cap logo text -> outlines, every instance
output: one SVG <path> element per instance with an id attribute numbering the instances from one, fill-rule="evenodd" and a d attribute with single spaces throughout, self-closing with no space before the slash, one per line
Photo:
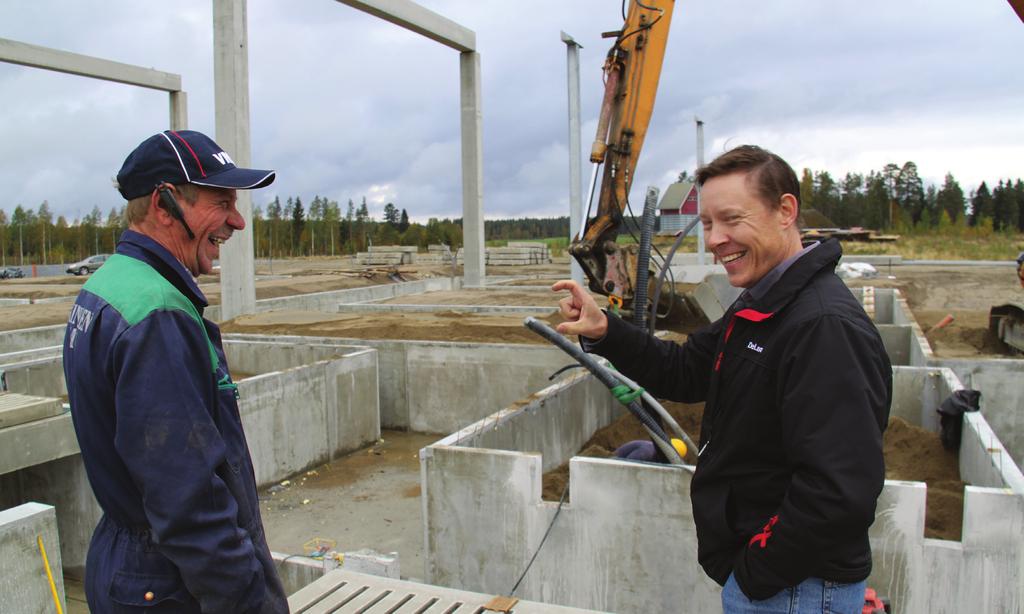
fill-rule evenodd
<path id="1" fill-rule="evenodd" d="M 229 155 L 225 152 L 220 152 L 218 153 L 214 153 L 213 156 L 216 159 L 223 165 L 230 164 L 234 164 L 234 162 Z"/>

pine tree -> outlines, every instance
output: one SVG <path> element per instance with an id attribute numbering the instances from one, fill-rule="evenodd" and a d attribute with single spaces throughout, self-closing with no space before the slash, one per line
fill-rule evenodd
<path id="1" fill-rule="evenodd" d="M 815 209 L 827 217 L 831 219 L 838 208 L 839 198 L 838 189 L 835 182 L 827 171 L 822 171 L 815 174 L 813 179 L 811 191 L 812 191 L 811 201 Z M 804 189 L 801 185 L 801 193 Z"/>
<path id="2" fill-rule="evenodd" d="M 399 212 L 393 203 L 388 202 L 385 206 L 383 216 L 385 222 L 393 227 L 397 228 L 400 220 Z"/>
<path id="3" fill-rule="evenodd" d="M 804 168 L 800 182 L 800 201 L 803 210 L 815 208 L 814 193 L 814 180 L 812 171 L 808 168 Z"/>
<path id="4" fill-rule="evenodd" d="M 991 220 L 993 207 L 992 196 L 986 183 L 983 181 L 978 188 L 971 200 L 971 209 L 970 226 L 976 227 L 985 219 Z"/>
<path id="5" fill-rule="evenodd" d="M 292 213 L 292 230 L 294 243 L 298 245 L 300 253 L 302 249 L 302 232 L 305 225 L 304 212 L 300 197 L 295 197 Z"/>
<path id="6" fill-rule="evenodd" d="M 1024 232 L 1024 181 L 1017 179 L 1014 189 L 1016 204 L 1017 202 L 1018 218 L 1018 231 Z"/>
<path id="7" fill-rule="evenodd" d="M 401 212 L 398 228 L 400 232 L 405 232 L 410 228 L 410 223 L 407 211 L 403 208 Z"/>
<path id="8" fill-rule="evenodd" d="M 837 224 L 844 227 L 865 225 L 864 214 L 864 206 L 865 196 L 863 192 L 864 179 L 862 175 L 851 173 L 847 173 L 842 182 L 839 209 L 834 219 Z"/>
<path id="9" fill-rule="evenodd" d="M 956 225 L 958 219 L 964 214 L 965 199 L 963 191 L 960 186 L 951 173 L 947 173 L 944 180 L 943 186 L 939 190 L 936 196 L 936 206 L 941 210 L 945 211 L 951 222 Z"/>

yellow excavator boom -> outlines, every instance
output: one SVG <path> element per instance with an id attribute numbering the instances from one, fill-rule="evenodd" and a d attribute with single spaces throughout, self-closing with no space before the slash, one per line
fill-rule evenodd
<path id="1" fill-rule="evenodd" d="M 640 154 L 653 110 L 674 6 L 674 0 L 632 0 L 622 29 L 604 35 L 616 39 L 607 56 L 604 67 L 605 89 L 596 137 L 591 152 L 591 162 L 604 164 L 596 215 L 588 220 L 582 237 L 576 236 L 569 251 L 580 263 L 588 277 L 591 289 L 630 303 L 635 289 L 635 251 L 618 246 L 616 242 Z"/>

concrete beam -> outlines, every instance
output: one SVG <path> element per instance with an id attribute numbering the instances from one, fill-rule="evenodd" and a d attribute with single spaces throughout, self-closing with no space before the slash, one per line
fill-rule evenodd
<path id="1" fill-rule="evenodd" d="M 214 0 L 213 7 L 215 103 L 216 140 L 240 167 L 249 167 L 251 163 L 248 67 L 247 18 L 246 0 Z M 221 319 L 227 320 L 243 314 L 255 314 L 255 273 L 253 240 L 251 232 L 239 233 L 239 237 L 221 247 Z M 243 217 L 247 228 L 252 228 L 252 202 L 249 190 L 239 190 L 236 207 Z"/>
<path id="2" fill-rule="evenodd" d="M 461 130 L 462 140 L 463 208 L 464 280 L 467 286 L 483 286 L 485 276 L 484 233 L 482 188 L 482 164 L 480 58 L 476 50 L 474 32 L 409 0 L 336 0 L 342 3 L 378 17 L 460 51 Z"/>
<path id="3" fill-rule="evenodd" d="M 342 3 L 424 36 L 460 52 L 474 51 L 476 49 L 474 32 L 409 0 L 336 0 Z"/>
<path id="4" fill-rule="evenodd" d="M 0 38 L 0 61 L 98 79 L 171 92 L 181 91 L 181 77 L 176 74 L 156 70 L 29 44 L 7 39 Z"/>

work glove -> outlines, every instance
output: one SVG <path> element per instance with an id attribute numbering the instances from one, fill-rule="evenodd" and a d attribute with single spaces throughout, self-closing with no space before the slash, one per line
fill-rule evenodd
<path id="1" fill-rule="evenodd" d="M 626 443 L 615 450 L 614 455 L 617 458 L 647 462 L 662 462 L 653 442 L 649 440 L 634 440 Z"/>

